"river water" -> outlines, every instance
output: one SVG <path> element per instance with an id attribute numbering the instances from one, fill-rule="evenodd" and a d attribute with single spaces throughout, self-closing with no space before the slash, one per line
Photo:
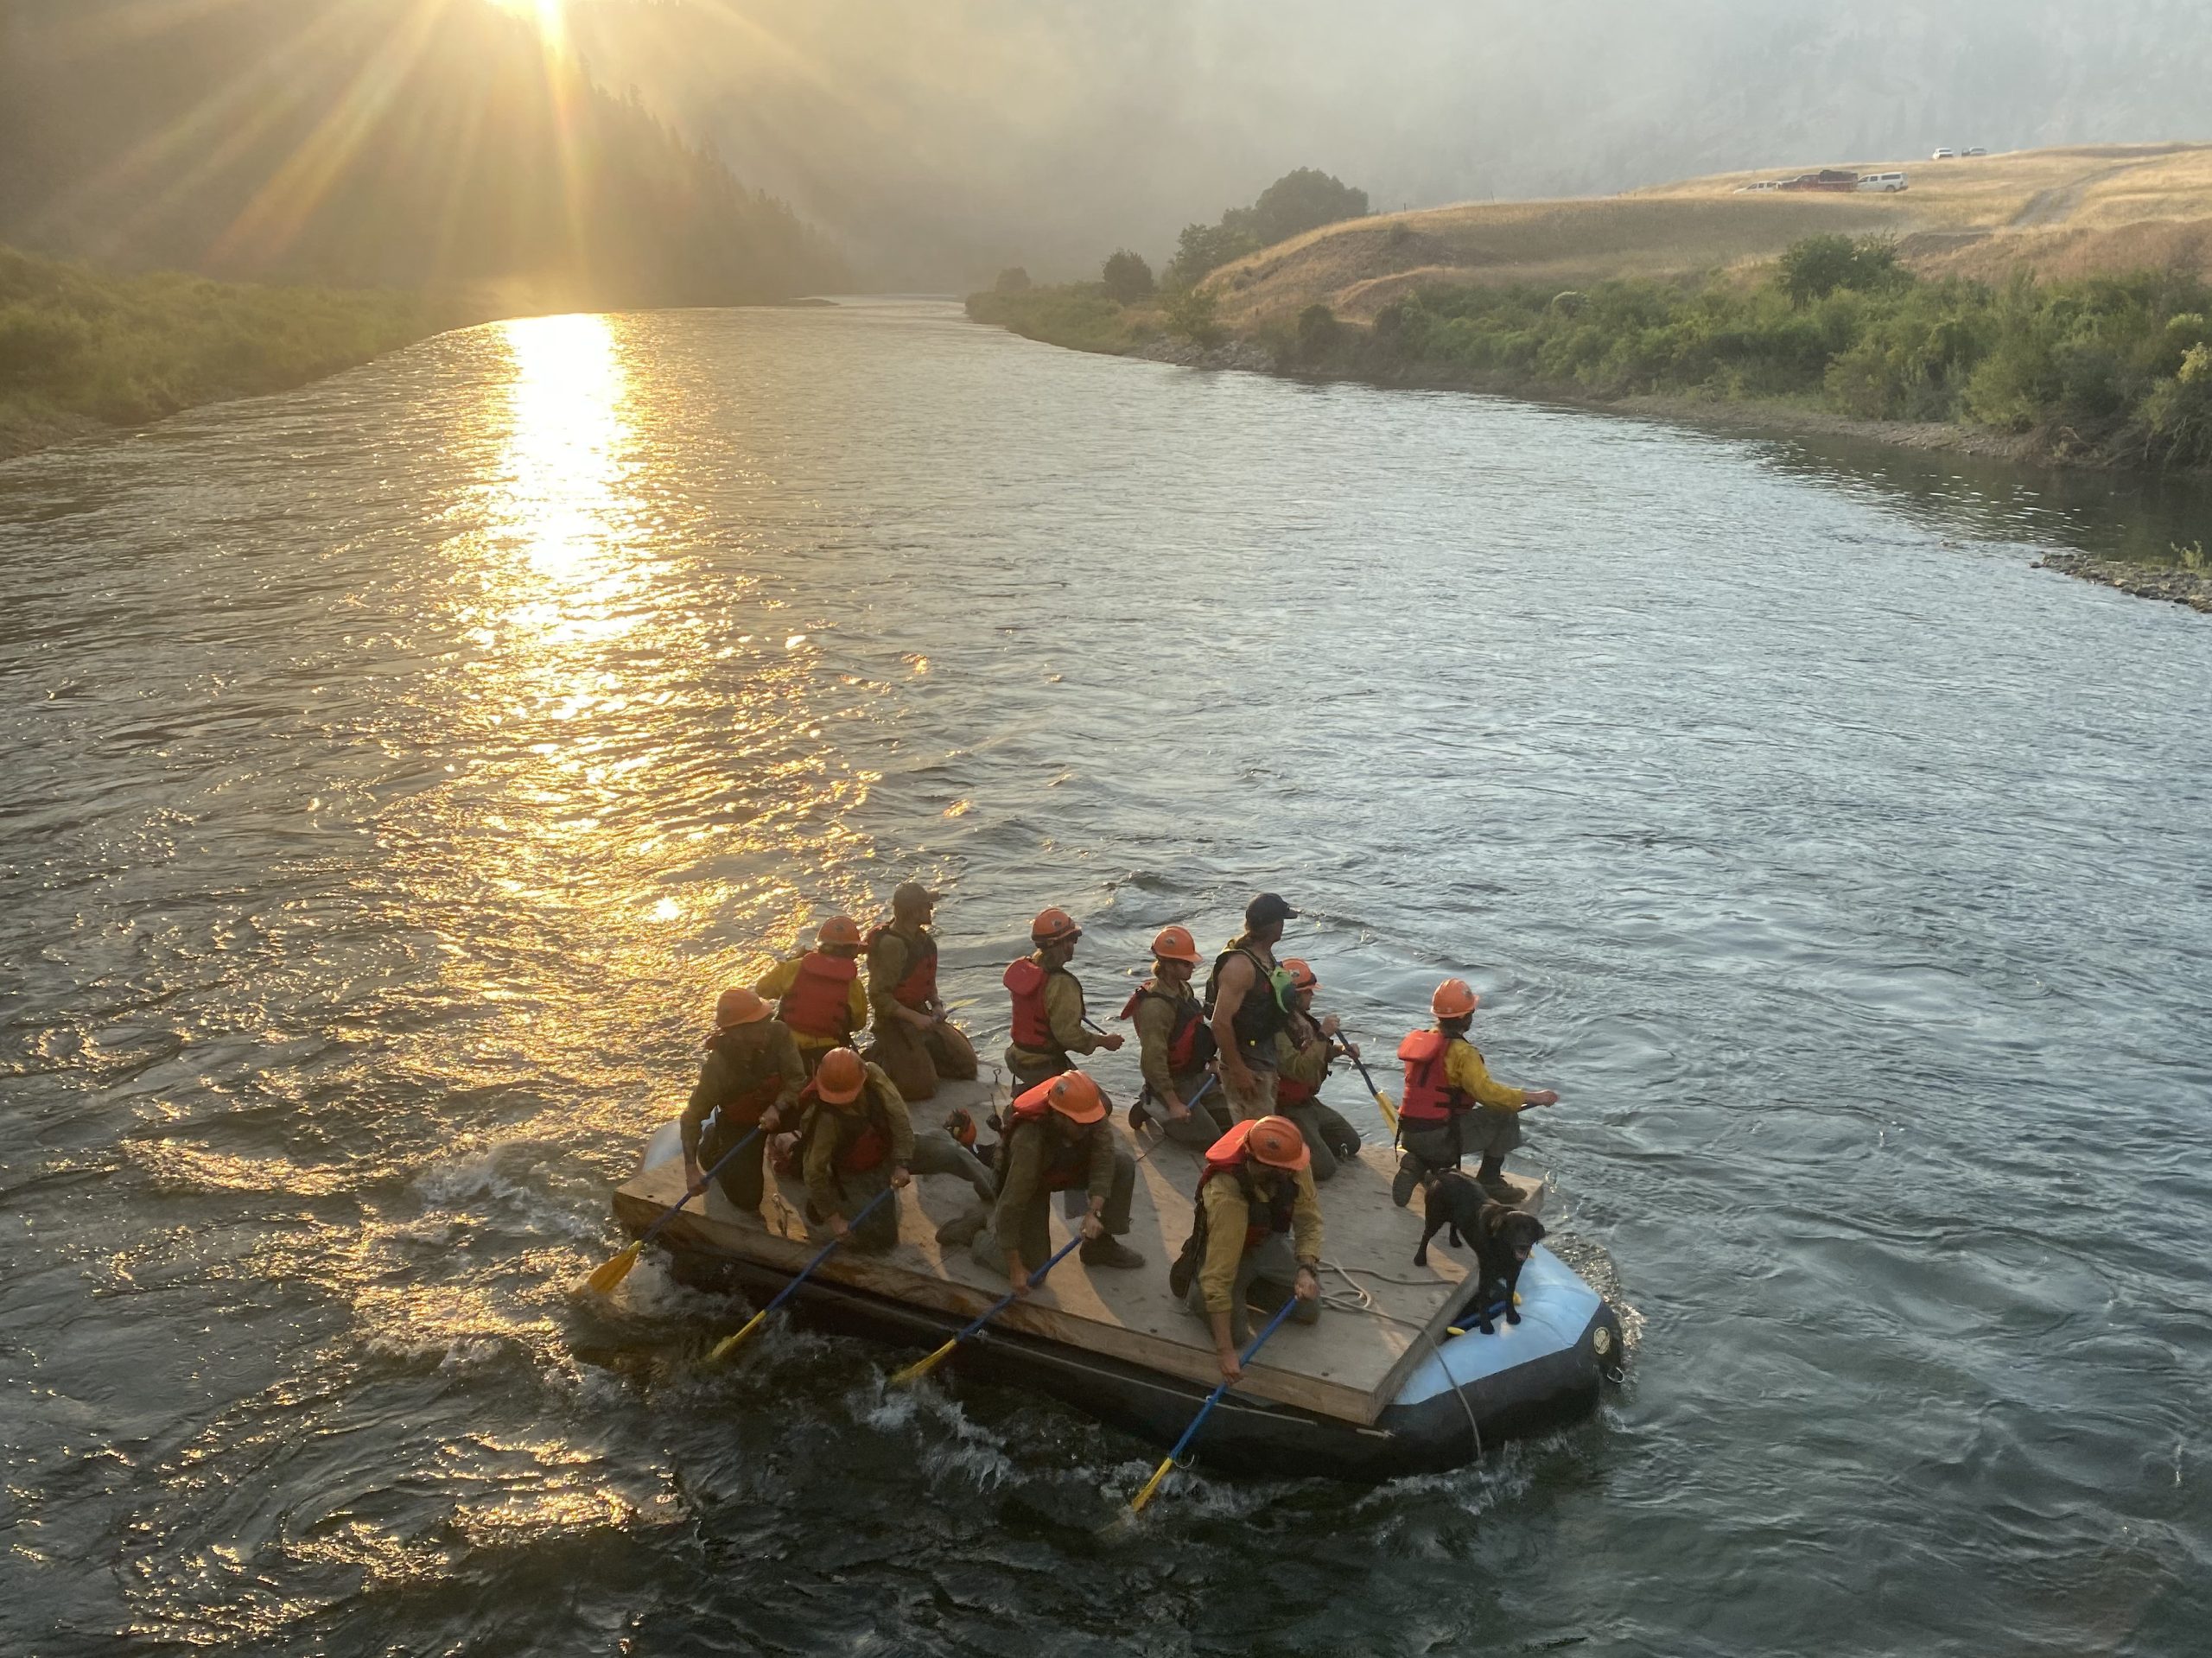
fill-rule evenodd
<path id="1" fill-rule="evenodd" d="M 2206 1102 L 2212 1079 L 2212 622 L 2027 567 L 2038 549 L 2140 540 L 2120 505 L 1961 473 L 1470 397 L 1305 385 L 1062 353 L 969 325 L 941 304 L 523 321 L 450 335 L 317 387 L 0 467 L 0 1088 L 2 1639 L 10 1651 L 542 1652 L 2047 1654 L 2202 1652 L 2212 1605 Z M 1473 978 L 1494 1068 L 1562 1093 L 1514 1165 L 1554 1176 L 1555 1242 L 1628 1315 L 1635 1356 L 1598 1419 L 1462 1471 L 1364 1491 L 1318 1482 L 1184 1482 L 1118 1547 L 1092 1535 L 1152 1460 L 1148 1449 L 1040 1400 L 979 1388 L 885 1401 L 879 1351 L 783 1331 L 728 1375 L 693 1362 L 745 1309 L 677 1288 L 650 1260 L 610 1305 L 575 1292 L 614 1245 L 607 1195 L 687 1091 L 711 996 L 832 909 L 872 915 L 909 874 L 942 884 L 949 986 L 988 1052 L 1004 1039 L 999 969 L 1046 902 L 1083 917 L 1093 1002 L 1109 1013 L 1153 930 L 1173 919 L 1217 941 L 1252 890 L 1279 887 L 1306 912 L 1291 935 L 1353 1031 L 1387 1048 L 1446 971 Z"/>

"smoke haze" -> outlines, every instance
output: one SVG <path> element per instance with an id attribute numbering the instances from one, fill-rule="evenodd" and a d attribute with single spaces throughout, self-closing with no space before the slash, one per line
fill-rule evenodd
<path id="1" fill-rule="evenodd" d="M 780 196 L 843 240 L 861 270 L 888 283 L 958 289 L 1018 262 L 1041 278 L 1092 273 L 1105 252 L 1128 245 L 1160 263 L 1184 223 L 1211 219 L 1295 166 L 1316 166 L 1367 189 L 1379 210 L 1484 197 L 1601 194 L 1707 172 L 1923 156 L 1937 144 L 2010 149 L 2073 143 L 2212 138 L 2212 10 L 2199 0 L 1871 0 L 1829 8 L 1780 0 L 1592 0 L 1543 5 L 1500 0 L 1380 0 L 1357 7 L 1310 0 L 572 0 L 576 35 L 598 75 L 709 143 L 746 181 Z"/>

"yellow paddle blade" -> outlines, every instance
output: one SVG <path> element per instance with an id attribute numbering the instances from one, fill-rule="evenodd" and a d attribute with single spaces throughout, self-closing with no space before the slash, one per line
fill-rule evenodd
<path id="1" fill-rule="evenodd" d="M 625 1249 L 594 1271 L 587 1280 L 589 1290 L 602 1295 L 610 1294 L 621 1284 L 634 1265 L 640 1251 L 641 1241 L 634 1241 Z"/>
<path id="2" fill-rule="evenodd" d="M 718 1344 L 709 1354 L 706 1363 L 710 1365 L 722 1363 L 752 1335 L 766 1317 L 766 1310 L 755 1315 L 736 1332 Z"/>
<path id="3" fill-rule="evenodd" d="M 1395 1130 L 1398 1121 L 1398 1111 L 1387 1095 L 1377 1090 L 1373 1096 L 1389 1124 Z"/>
<path id="4" fill-rule="evenodd" d="M 889 1387 L 901 1387 L 909 1385 L 930 1373 L 953 1351 L 957 1344 L 957 1338 L 946 1342 L 925 1358 L 900 1369 L 889 1379 Z"/>
<path id="5" fill-rule="evenodd" d="M 1128 1505 L 1128 1511 L 1133 1515 L 1140 1512 L 1155 1493 L 1173 1465 L 1173 1458 L 1172 1454 L 1160 1463 L 1145 1483 L 1132 1498 Z"/>

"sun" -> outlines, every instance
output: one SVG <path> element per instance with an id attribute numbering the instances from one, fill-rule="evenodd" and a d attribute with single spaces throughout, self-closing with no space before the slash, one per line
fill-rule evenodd
<path id="1" fill-rule="evenodd" d="M 535 20 L 543 32 L 556 38 L 565 31 L 564 10 L 566 0 L 492 0 L 499 9 Z"/>

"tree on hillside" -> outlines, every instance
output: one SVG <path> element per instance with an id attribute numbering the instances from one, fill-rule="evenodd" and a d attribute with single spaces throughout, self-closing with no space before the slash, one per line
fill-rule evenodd
<path id="1" fill-rule="evenodd" d="M 1166 270 L 1167 286 L 1179 289 L 1192 287 L 1221 266 L 1256 250 L 1261 245 L 1249 232 L 1235 228 L 1226 223 L 1211 225 L 1194 224 L 1185 226 L 1179 238 L 1177 254 Z"/>
<path id="2" fill-rule="evenodd" d="M 1139 254 L 1125 249 L 1117 251 L 1103 263 L 1103 281 L 1108 298 L 1127 305 L 1151 296 L 1156 289 L 1154 275 L 1147 263 Z"/>
<path id="3" fill-rule="evenodd" d="M 1794 306 L 1799 307 L 1825 298 L 1840 289 L 1873 293 L 1895 285 L 1905 276 L 1898 264 L 1895 240 L 1877 236 L 1854 239 L 1842 234 L 1824 234 L 1804 238 L 1790 245 L 1779 262 L 1780 283 Z"/>
<path id="4" fill-rule="evenodd" d="M 993 289 L 1001 295 L 1014 295 L 1027 292 L 1032 286 L 1032 280 L 1025 267 L 1014 266 L 1001 270 L 995 280 Z"/>
<path id="5" fill-rule="evenodd" d="M 1363 189 L 1346 186 L 1335 177 L 1313 168 L 1300 168 L 1283 175 L 1261 194 L 1250 209 L 1251 229 L 1262 245 L 1269 245 L 1325 225 L 1368 214 L 1368 196 Z"/>

